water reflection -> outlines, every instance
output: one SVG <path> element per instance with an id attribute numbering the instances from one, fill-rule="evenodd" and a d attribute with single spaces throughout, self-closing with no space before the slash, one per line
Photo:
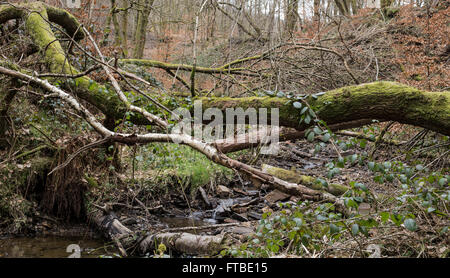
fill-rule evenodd
<path id="1" fill-rule="evenodd" d="M 73 254 L 73 252 L 67 252 L 67 247 L 72 244 L 80 245 L 80 254 L 81 258 L 95 258 L 106 255 L 106 257 L 115 253 L 114 246 L 106 244 L 102 240 L 96 239 L 90 239 L 79 237 L 54 237 L 47 236 L 45 237 L 23 237 L 0 239 L 0 258 L 66 258 Z"/>

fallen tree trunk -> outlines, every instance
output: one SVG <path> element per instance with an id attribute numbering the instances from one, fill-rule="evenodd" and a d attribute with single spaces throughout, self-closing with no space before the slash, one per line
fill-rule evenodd
<path id="1" fill-rule="evenodd" d="M 102 233 L 104 237 L 115 242 L 122 256 L 128 256 L 136 253 L 142 255 L 154 251 L 158 249 L 159 244 L 163 244 L 169 249 L 179 253 L 195 255 L 214 255 L 226 248 L 228 244 L 226 236 L 219 236 L 197 235 L 184 232 L 178 233 L 164 232 L 166 233 L 158 233 L 142 237 L 137 234 L 126 227 L 120 222 L 115 214 L 105 208 L 98 210 L 96 209 L 88 215 L 95 228 Z"/>
<path id="2" fill-rule="evenodd" d="M 175 64 L 167 63 L 155 60 L 141 59 L 119 59 L 119 65 L 133 64 L 134 65 L 147 67 L 156 68 L 167 70 L 182 71 L 192 72 L 194 70 L 199 73 L 212 74 L 232 74 L 236 75 L 259 76 L 257 74 L 249 72 L 247 68 L 233 68 L 228 64 L 224 66 L 214 68 L 204 67 L 200 67 L 196 66 L 195 69 L 192 65 L 182 64 Z M 233 64 L 237 62 L 241 60 L 236 60 Z"/>
<path id="3" fill-rule="evenodd" d="M 251 134 L 247 133 L 234 137 L 223 139 L 218 140 L 214 142 L 215 146 L 223 153 L 229 153 L 260 146 L 265 144 L 264 137 L 270 134 L 270 127 L 266 128 L 262 127 L 254 133 L 257 134 Z M 300 131 L 292 128 L 281 127 L 279 130 L 279 142 L 305 138 L 306 130 Z M 356 121 L 345 122 L 328 126 L 332 131 L 343 130 L 343 129 L 352 128 L 356 126 L 361 126 L 373 123 L 373 121 L 369 119 L 364 119 Z M 257 138 L 257 140 L 251 140 L 251 138 Z"/>
<path id="4" fill-rule="evenodd" d="M 321 191 L 325 191 L 332 194 L 336 196 L 341 196 L 346 192 L 351 189 L 346 186 L 338 184 L 330 184 L 326 187 L 322 186 L 321 184 L 317 182 L 315 177 L 300 174 L 295 171 L 282 169 L 282 168 L 275 167 L 270 165 L 264 164 L 262 167 L 263 172 L 270 174 L 279 178 L 286 181 L 294 183 L 302 184 L 309 188 Z"/>
<path id="5" fill-rule="evenodd" d="M 344 131 L 339 131 L 335 133 L 338 135 L 347 136 L 356 138 L 360 139 L 364 139 L 368 141 L 375 142 L 376 142 L 377 138 L 374 136 L 370 136 L 363 133 L 354 132 L 350 131 Z M 390 145 L 399 146 L 403 145 L 407 143 L 407 141 L 388 140 L 381 138 L 381 142 Z"/>
<path id="6" fill-rule="evenodd" d="M 162 233 L 147 237 L 139 243 L 139 252 L 142 254 L 155 249 L 155 247 L 162 243 L 168 248 L 185 254 L 198 255 L 214 255 L 226 248 L 225 240 L 225 236 L 220 236 L 198 235 L 182 232 L 184 233 Z"/>
<path id="7" fill-rule="evenodd" d="M 315 111 L 318 117 L 329 125 L 350 122 L 360 125 L 357 121 L 363 119 L 376 119 L 382 121 L 388 120 L 423 127 L 450 136 L 450 92 L 427 92 L 394 82 L 376 82 L 346 87 L 327 92 L 316 99 L 308 98 L 309 105 L 316 108 Z M 203 109 L 212 108 L 219 108 L 224 112 L 229 108 L 255 109 L 268 108 L 268 119 L 270 119 L 271 108 L 279 108 L 279 121 L 281 126 L 291 127 L 301 131 L 311 126 L 300 121 L 301 117 L 300 111 L 284 98 L 270 97 L 224 98 L 197 98 L 203 103 Z"/>

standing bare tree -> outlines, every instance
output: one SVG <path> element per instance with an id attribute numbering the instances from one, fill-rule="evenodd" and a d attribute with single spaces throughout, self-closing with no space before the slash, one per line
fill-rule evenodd
<path id="1" fill-rule="evenodd" d="M 142 58 L 143 56 L 144 49 L 146 38 L 146 32 L 149 21 L 149 17 L 153 4 L 154 0 L 139 0 L 138 5 L 138 14 L 136 27 L 135 38 L 134 37 L 135 46 L 133 54 L 133 58 Z"/>
<path id="2" fill-rule="evenodd" d="M 298 12 L 299 0 L 287 0 L 286 2 L 285 17 L 285 35 L 291 36 L 295 31 L 296 26 L 299 16 Z"/>

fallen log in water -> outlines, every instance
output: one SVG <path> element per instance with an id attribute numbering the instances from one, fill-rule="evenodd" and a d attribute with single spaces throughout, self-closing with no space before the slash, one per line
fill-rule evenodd
<path id="1" fill-rule="evenodd" d="M 182 232 L 184 233 L 163 233 L 150 236 L 147 237 L 139 243 L 139 252 L 144 254 L 150 250 L 152 250 L 157 246 L 162 243 L 168 248 L 186 254 L 212 255 L 217 253 L 226 248 L 225 239 L 224 235 L 220 236 L 198 235 Z"/>
<path id="2" fill-rule="evenodd" d="M 213 236 L 207 235 L 196 235 L 184 232 L 170 232 L 151 234 L 153 235 L 142 236 L 126 227 L 120 222 L 115 214 L 104 209 L 95 210 L 89 214 L 90 220 L 95 226 L 107 239 L 115 242 L 122 256 L 134 255 L 137 251 L 138 254 L 145 254 L 156 250 L 161 243 L 171 250 L 180 253 L 195 255 L 206 255 L 210 256 L 216 254 L 227 247 L 229 238 L 224 235 Z"/>

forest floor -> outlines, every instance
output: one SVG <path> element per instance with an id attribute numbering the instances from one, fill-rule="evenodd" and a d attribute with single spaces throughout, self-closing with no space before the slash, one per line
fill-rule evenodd
<path id="1" fill-rule="evenodd" d="M 188 148 L 158 144 L 136 151 L 134 180 L 131 166 L 120 173 L 112 173 L 116 182 L 92 188 L 89 193 L 88 208 L 94 203 L 99 204 L 110 203 L 122 224 L 134 231 L 155 234 L 163 232 L 186 232 L 202 235 L 227 235 L 233 239 L 233 246 L 241 246 L 258 238 L 257 231 L 261 221 L 281 215 L 295 214 L 296 206 L 304 203 L 296 197 L 255 184 L 224 168 L 216 166 L 203 157 L 194 155 Z M 449 238 L 440 231 L 449 225 L 448 218 L 441 218 L 428 214 L 420 215 L 416 219 L 417 231 L 410 231 L 403 226 L 386 223 L 370 230 L 367 235 L 354 235 L 344 229 L 336 239 L 320 233 L 311 233 L 317 242 L 310 252 L 302 253 L 300 257 L 355 257 L 368 256 L 374 251 L 365 249 L 371 244 L 381 246 L 381 257 L 448 257 Z M 306 140 L 280 142 L 280 152 L 276 155 L 259 155 L 257 149 L 242 151 L 232 155 L 244 161 L 260 167 L 266 164 L 317 178 L 325 176 L 328 163 L 337 161 L 337 153 L 330 144 L 315 154 L 315 144 Z M 329 179 L 329 183 L 348 185 L 355 181 L 365 184 L 370 192 L 379 197 L 375 202 L 359 204 L 358 211 L 363 215 L 371 215 L 375 218 L 380 217 L 380 212 L 400 210 L 397 197 L 405 196 L 404 189 L 397 180 L 379 180 L 376 172 L 370 170 L 365 163 L 355 162 L 342 166 L 338 175 Z M 388 141 L 406 142 L 400 146 L 383 144 L 377 148 L 371 161 L 382 164 L 396 157 L 401 157 L 412 165 L 418 161 L 416 156 L 404 157 L 412 131 L 419 133 L 419 129 L 394 125 L 391 132 L 386 132 L 384 139 Z M 63 220 L 37 212 L 27 234 L 68 236 L 79 235 L 89 238 L 96 235 L 94 230 L 68 225 Z M 339 137 L 337 142 L 347 144 L 344 156 L 365 156 L 373 150 L 374 143 L 365 139 Z M 373 139 L 386 124 L 374 124 L 365 129 L 366 136 Z M 167 148 L 174 157 L 152 156 L 148 148 Z M 432 165 L 428 171 L 448 171 L 450 164 L 447 159 Z M 268 253 L 274 256 L 292 257 L 300 255 L 288 251 Z M 435 161 L 439 154 L 419 159 L 422 164 Z M 238 256 L 263 256 L 254 249 Z M 318 214 L 308 216 L 305 212 L 302 217 L 306 221 L 317 220 Z M 127 164 L 130 150 L 123 150 L 123 164 Z M 185 165 L 188 157 L 193 168 L 183 169 L 176 166 Z M 220 256 L 231 256 L 234 250 L 232 246 Z M 177 257 L 189 255 L 170 251 L 168 255 Z M 321 204 L 308 204 L 317 209 Z M 145 256 L 158 256 L 152 253 Z"/>

